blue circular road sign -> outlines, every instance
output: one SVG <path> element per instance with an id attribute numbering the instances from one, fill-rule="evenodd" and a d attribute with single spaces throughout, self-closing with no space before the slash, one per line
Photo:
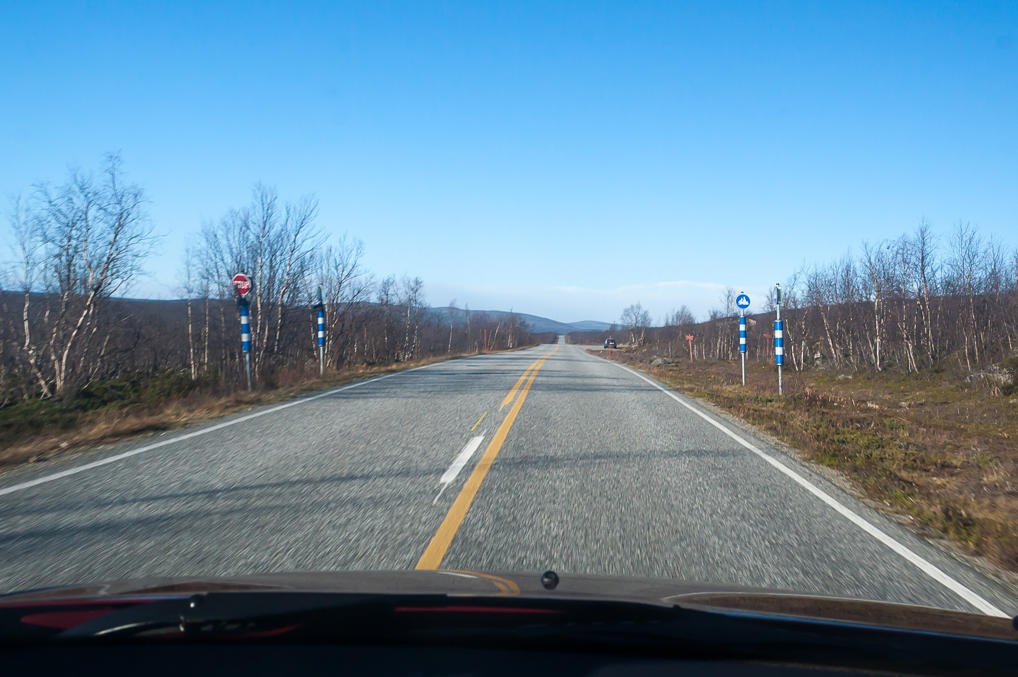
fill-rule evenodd
<path id="1" fill-rule="evenodd" d="M 748 308 L 750 305 L 750 298 L 745 294 L 740 294 L 736 300 L 736 304 L 739 308 L 744 309 Z"/>

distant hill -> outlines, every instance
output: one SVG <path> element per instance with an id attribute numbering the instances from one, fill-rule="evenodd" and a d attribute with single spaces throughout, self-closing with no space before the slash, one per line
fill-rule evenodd
<path id="1" fill-rule="evenodd" d="M 503 320 L 514 314 L 518 320 L 526 323 L 528 330 L 535 333 L 545 333 L 568 334 L 574 332 L 599 332 L 607 330 L 611 325 L 606 322 L 590 320 L 566 323 L 531 314 L 496 310 L 478 310 L 471 309 L 470 314 L 478 321 L 483 315 L 494 321 Z M 120 297 L 112 299 L 113 305 L 122 311 L 137 316 L 152 319 L 157 317 L 167 319 L 177 326 L 181 323 L 186 309 L 186 301 L 182 299 L 147 299 Z M 18 309 L 21 302 L 21 293 L 0 289 L 0 307 Z M 432 307 L 427 310 L 442 323 L 448 322 L 449 307 Z M 462 324 L 466 319 L 466 310 L 462 308 L 452 308 L 455 323 Z M 231 299 L 225 302 L 229 308 L 235 302 Z M 43 294 L 36 294 L 36 303 L 40 298 Z"/>
<path id="2" fill-rule="evenodd" d="M 514 315 L 520 320 L 526 323 L 528 330 L 536 333 L 551 332 L 559 334 L 565 334 L 578 331 L 601 331 L 609 328 L 610 323 L 590 320 L 570 323 L 566 323 L 539 316 L 523 313 L 493 310 L 476 310 L 470 309 L 471 316 L 477 317 L 484 315 L 490 318 L 502 319 Z M 451 309 L 456 324 L 465 322 L 466 310 L 461 308 L 433 307 L 428 310 L 446 319 Z"/>

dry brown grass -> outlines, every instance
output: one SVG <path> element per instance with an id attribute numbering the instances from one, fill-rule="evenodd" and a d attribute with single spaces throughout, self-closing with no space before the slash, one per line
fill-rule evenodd
<path id="1" fill-rule="evenodd" d="M 28 462 L 41 462 L 58 455 L 98 445 L 127 439 L 138 435 L 168 430 L 218 417 L 260 405 L 269 404 L 304 394 L 316 392 L 377 375 L 468 356 L 464 354 L 454 354 L 383 366 L 359 366 L 328 373 L 319 378 L 317 371 L 283 370 L 273 375 L 273 387 L 252 392 L 240 391 L 226 395 L 198 392 L 162 402 L 157 408 L 136 406 L 95 411 L 81 417 L 80 421 L 69 430 L 43 430 L 8 441 L 0 451 L 0 469 Z"/>
<path id="2" fill-rule="evenodd" d="M 615 352 L 611 358 L 631 363 L 681 391 L 702 398 L 755 425 L 799 451 L 805 459 L 839 470 L 863 494 L 888 511 L 903 515 L 923 534 L 948 538 L 969 553 L 979 555 L 1012 572 L 1018 572 L 1018 399 L 950 374 L 847 374 L 825 371 L 799 373 L 785 369 L 784 398 L 776 395 L 776 369 L 771 365 L 747 365 L 747 387 L 742 387 L 739 362 L 675 362 L 651 368 L 653 353 Z"/>

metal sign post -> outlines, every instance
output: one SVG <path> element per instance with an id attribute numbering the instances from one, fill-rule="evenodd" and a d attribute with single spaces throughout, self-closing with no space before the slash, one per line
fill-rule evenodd
<path id="1" fill-rule="evenodd" d="M 783 395 L 782 388 L 783 343 L 783 329 L 782 322 L 780 318 L 781 292 L 781 285 L 776 283 L 776 317 L 774 327 L 774 334 L 775 358 L 778 374 L 778 389 L 779 395 Z"/>
<path id="2" fill-rule="evenodd" d="M 746 383 L 745 374 L 745 362 L 747 346 L 746 337 L 746 325 L 745 310 L 750 306 L 750 298 L 743 292 L 740 293 L 736 300 L 736 305 L 740 308 L 739 329 L 739 348 L 741 357 L 742 377 L 742 384 L 744 387 Z"/>
<path id="3" fill-rule="evenodd" d="M 324 375 L 324 356 L 325 334 L 325 327 L 324 306 L 321 287 L 318 291 L 317 318 L 317 342 L 319 350 L 320 362 L 320 376 Z"/>
<path id="4" fill-rule="evenodd" d="M 248 391 L 252 391 L 252 384 L 250 358 L 251 343 L 249 313 L 249 301 L 247 297 L 251 290 L 252 286 L 250 279 L 245 274 L 239 273 L 232 277 L 231 281 L 237 293 L 237 299 L 240 317 L 242 346 L 245 360 L 245 368 Z"/>
<path id="5" fill-rule="evenodd" d="M 693 362 L 693 348 L 692 344 L 694 337 L 691 333 L 684 336 L 688 343 L 689 347 L 689 352 L 690 362 Z"/>

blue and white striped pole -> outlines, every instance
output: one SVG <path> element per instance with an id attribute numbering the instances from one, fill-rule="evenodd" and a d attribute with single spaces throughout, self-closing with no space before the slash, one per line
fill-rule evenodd
<path id="1" fill-rule="evenodd" d="M 317 344 L 319 349 L 320 363 L 320 376 L 324 376 L 324 356 L 325 334 L 325 320 L 323 296 L 321 287 L 319 285 L 318 292 L 318 301 L 316 306 L 317 312 Z"/>
<path id="2" fill-rule="evenodd" d="M 325 326 L 324 309 L 319 307 L 317 315 L 317 339 L 320 356 L 320 375 L 324 375 L 324 355 L 325 333 Z"/>
<path id="3" fill-rule="evenodd" d="M 782 376 L 783 354 L 783 325 L 780 316 L 781 290 L 781 284 L 776 284 L 776 317 L 774 326 L 775 359 L 778 372 L 778 385 L 779 395 L 782 395 Z"/>
<path id="4" fill-rule="evenodd" d="M 242 298 L 239 301 L 242 347 L 244 353 L 246 374 L 248 390 L 252 390 L 250 358 L 251 342 L 248 301 Z"/>
<path id="5" fill-rule="evenodd" d="M 739 327 L 739 349 L 741 357 L 742 367 L 742 383 L 745 387 L 745 360 L 747 347 L 746 340 L 746 325 L 745 310 L 740 310 Z"/>

